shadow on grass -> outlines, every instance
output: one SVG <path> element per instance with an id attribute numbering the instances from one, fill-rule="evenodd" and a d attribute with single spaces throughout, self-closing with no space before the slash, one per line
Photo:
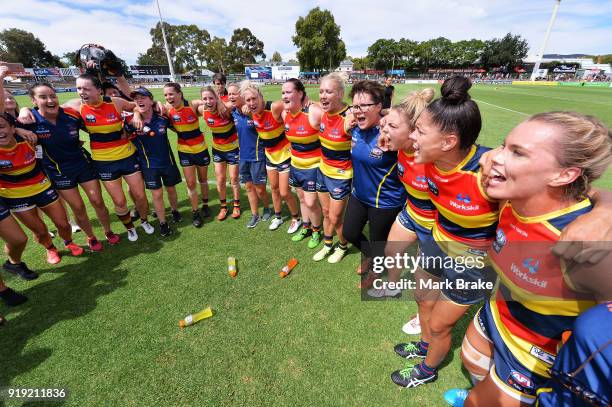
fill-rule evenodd
<path id="1" fill-rule="evenodd" d="M 22 292 L 30 299 L 22 306 L 8 310 L 7 316 L 15 312 L 21 313 L 10 321 L 2 329 L 0 337 L 0 349 L 2 349 L 2 359 L 0 373 L 0 388 L 12 384 L 15 378 L 36 368 L 53 354 L 53 348 L 25 349 L 29 342 L 59 322 L 82 317 L 96 308 L 98 298 L 125 286 L 128 270 L 121 268 L 122 261 L 127 258 L 145 253 L 153 253 L 159 250 L 164 243 L 158 236 L 142 236 L 137 243 L 128 242 L 126 233 L 122 233 L 122 241 L 119 245 L 111 247 L 107 245 L 102 253 L 93 253 L 87 252 L 82 256 L 86 259 L 75 264 L 60 265 L 55 269 L 43 273 L 56 273 L 62 275 L 52 280 L 39 283 L 35 281 L 32 287 Z M 40 386 L 50 386 L 54 383 L 41 383 Z M 79 337 L 79 332 L 74 332 L 75 337 Z"/>

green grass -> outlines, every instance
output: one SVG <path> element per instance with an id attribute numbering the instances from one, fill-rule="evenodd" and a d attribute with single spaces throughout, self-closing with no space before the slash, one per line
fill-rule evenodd
<path id="1" fill-rule="evenodd" d="M 190 226 L 186 191 L 183 184 L 178 188 L 184 220 L 172 237 L 163 239 L 141 233 L 138 243 L 130 243 L 123 232 L 123 242 L 98 254 L 86 254 L 80 258 L 65 256 L 58 268 L 45 263 L 42 249 L 31 240 L 23 259 L 42 276 L 30 283 L 2 273 L 8 285 L 28 295 L 29 302 L 12 310 L 0 305 L 0 312 L 8 317 L 8 325 L 0 328 L 0 386 L 39 387 L 66 386 L 71 393 L 66 405 L 417 405 L 422 406 L 443 405 L 442 393 L 448 388 L 470 386 L 459 361 L 459 348 L 468 318 L 464 318 L 455 330 L 453 349 L 436 383 L 403 392 L 389 380 L 389 374 L 405 364 L 392 351 L 393 344 L 408 339 L 399 328 L 417 309 L 412 301 L 361 301 L 354 270 L 360 258 L 354 250 L 339 266 L 313 262 L 305 243 L 291 243 L 285 225 L 277 232 L 268 232 L 266 223 L 247 231 L 248 213 L 239 220 L 210 221 L 200 230 Z M 612 89 L 474 86 L 472 96 L 479 102 L 485 123 L 479 142 L 492 146 L 499 144 L 507 132 L 528 114 L 549 110 L 570 109 L 599 116 L 607 125 L 612 125 Z M 209 305 L 216 312 L 213 317 L 185 330 L 178 329 L 178 320 Z M 300 263 L 288 279 L 280 280 L 277 273 L 290 257 L 297 257 Z M 226 258 L 231 255 L 238 259 L 239 276 L 232 280 L 227 274 Z M 398 100 L 410 91 L 423 86 L 396 86 Z M 279 87 L 265 87 L 265 95 L 271 99 L 280 96 Z M 609 189 L 612 183 L 609 172 L 598 184 Z M 215 190 L 211 184 L 213 213 L 219 209 Z M 197 97 L 197 89 L 187 89 L 187 98 Z M 317 101 L 317 88 L 310 87 L 307 92 Z M 22 106 L 30 105 L 26 97 L 17 98 Z M 94 220 L 97 233 L 103 235 L 99 224 Z M 85 243 L 81 232 L 75 240 Z M 59 94 L 63 100 L 74 95 Z M 248 201 L 243 192 L 243 209 Z M 114 230 L 123 230 L 115 221 Z"/>

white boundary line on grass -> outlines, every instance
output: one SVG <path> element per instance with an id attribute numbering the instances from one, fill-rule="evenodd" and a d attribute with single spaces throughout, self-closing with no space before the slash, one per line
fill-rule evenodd
<path id="1" fill-rule="evenodd" d="M 542 98 L 553 99 L 570 102 L 577 103 L 587 103 L 603 105 L 607 105 L 610 103 L 599 101 L 589 100 L 585 100 L 573 99 L 547 95 L 530 93 L 526 92 L 515 92 L 507 91 L 506 87 L 503 92 L 507 94 L 518 95 L 525 95 L 529 96 Z"/>
<path id="2" fill-rule="evenodd" d="M 514 110 L 497 105 L 491 103 L 476 99 L 472 99 L 479 103 L 481 103 L 504 110 L 518 114 L 525 116 L 530 116 L 529 114 L 522 112 Z"/>

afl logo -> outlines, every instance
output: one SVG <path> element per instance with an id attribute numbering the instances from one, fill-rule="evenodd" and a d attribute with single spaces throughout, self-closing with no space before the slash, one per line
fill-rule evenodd
<path id="1" fill-rule="evenodd" d="M 321 133 L 324 132 L 325 128 L 325 126 L 322 122 L 320 126 L 320 131 Z"/>
<path id="2" fill-rule="evenodd" d="M 404 168 L 402 164 L 398 162 L 397 169 L 398 175 L 401 179 L 404 175 Z"/>
<path id="3" fill-rule="evenodd" d="M 288 132 L 290 128 L 290 127 L 287 123 L 285 126 L 285 131 Z"/>
<path id="4" fill-rule="evenodd" d="M 179 122 L 181 121 L 181 117 L 178 115 L 173 115 L 172 118 L 174 122 Z"/>
<path id="5" fill-rule="evenodd" d="M 498 228 L 496 233 L 496 237 L 494 241 L 492 246 L 496 253 L 499 253 L 503 247 L 504 247 L 507 242 L 507 240 L 506 236 L 504 232 L 501 228 Z"/>
<path id="6" fill-rule="evenodd" d="M 435 196 L 438 196 L 439 194 L 439 190 L 437 184 L 432 180 L 428 178 L 427 181 L 429 189 Z"/>
<path id="7" fill-rule="evenodd" d="M 87 114 L 85 117 L 86 122 L 89 123 L 95 123 L 96 121 L 96 119 L 94 115 L 92 114 Z"/>
<path id="8" fill-rule="evenodd" d="M 512 369 L 510 376 L 507 381 L 510 385 L 520 391 L 524 391 L 525 393 L 530 394 L 533 392 L 534 386 L 532 380 L 521 373 Z"/>

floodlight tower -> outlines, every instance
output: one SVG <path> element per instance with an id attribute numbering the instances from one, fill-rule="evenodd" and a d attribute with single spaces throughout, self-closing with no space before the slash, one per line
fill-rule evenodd
<path id="1" fill-rule="evenodd" d="M 543 43 L 531 76 L 531 81 L 535 81 L 546 47 L 547 47 L 552 28 L 555 22 L 558 10 L 560 6 L 561 0 L 555 0 L 555 4 L 551 18 L 545 35 Z"/>
<path id="2" fill-rule="evenodd" d="M 175 81 L 175 74 L 171 58 L 167 41 L 164 27 L 164 23 L 162 18 L 161 11 L 159 4 L 159 0 L 156 0 L 160 21 L 161 30 L 165 48 L 167 59 L 170 71 L 172 81 Z"/>

